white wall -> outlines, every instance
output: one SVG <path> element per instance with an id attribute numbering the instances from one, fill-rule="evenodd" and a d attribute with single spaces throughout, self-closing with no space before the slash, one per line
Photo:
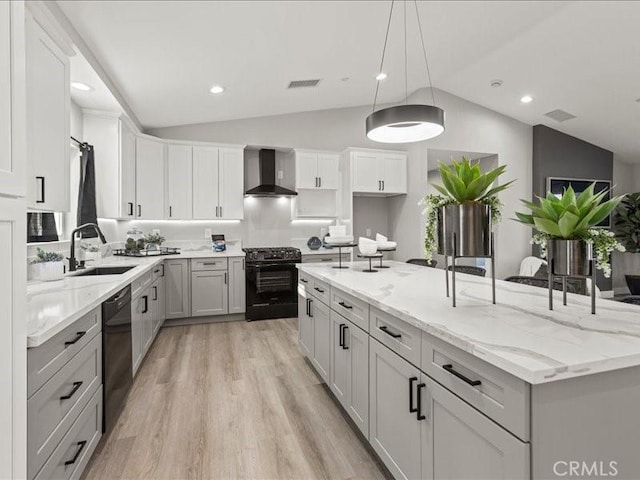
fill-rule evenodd
<path id="1" fill-rule="evenodd" d="M 427 191 L 429 170 L 436 168 L 436 159 L 428 159 L 427 149 L 496 153 L 499 164 L 509 165 L 502 181 L 518 179 L 513 187 L 499 195 L 505 206 L 503 212 L 503 221 L 496 231 L 496 274 L 499 279 L 517 273 L 521 260 L 531 252 L 530 240 L 531 230 L 511 220 L 521 198 L 530 199 L 532 195 L 532 127 L 510 118 L 442 91 L 436 91 L 436 103 L 446 111 L 446 131 L 440 136 L 430 140 L 411 145 L 409 152 L 408 179 L 409 195 L 392 199 L 390 214 L 395 239 L 399 244 L 396 259 L 420 257 L 423 251 L 424 220 L 418 203 Z M 424 88 L 409 99 L 414 102 L 429 102 L 428 92 Z"/>

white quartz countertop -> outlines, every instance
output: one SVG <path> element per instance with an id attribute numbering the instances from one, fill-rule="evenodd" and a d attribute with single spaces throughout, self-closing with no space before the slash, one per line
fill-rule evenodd
<path id="1" fill-rule="evenodd" d="M 136 265 L 133 269 L 120 275 L 81 276 L 79 277 L 68 274 L 60 280 L 51 282 L 30 281 L 27 286 L 27 347 L 37 347 L 86 314 L 102 304 L 106 300 L 160 263 L 166 260 L 179 259 L 244 257 L 244 253 L 238 247 L 219 253 L 208 250 L 184 250 L 178 255 L 142 257 L 129 257 L 111 256 L 104 258 L 100 267 L 111 266 Z"/>
<path id="2" fill-rule="evenodd" d="M 451 299 L 446 297 L 444 270 L 388 261 L 391 268 L 373 273 L 362 273 L 362 264 L 349 264 L 352 268 L 340 270 L 331 268 L 331 264 L 299 264 L 299 269 L 359 298 L 374 306 L 531 384 L 537 384 L 640 365 L 640 310 L 638 306 L 597 298 L 597 315 L 590 314 L 590 297 L 568 294 L 568 306 L 562 305 L 562 292 L 554 291 L 554 311 L 548 310 L 548 294 L 546 289 L 501 281 L 496 282 L 496 306 L 491 303 L 491 279 L 461 274 L 457 275 L 457 307 L 452 307 Z"/>

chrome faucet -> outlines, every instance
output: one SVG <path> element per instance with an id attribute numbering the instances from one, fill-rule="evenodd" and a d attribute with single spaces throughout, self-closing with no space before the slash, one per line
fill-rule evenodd
<path id="1" fill-rule="evenodd" d="M 76 259 L 75 252 L 75 237 L 77 233 L 90 228 L 95 230 L 103 244 L 107 243 L 105 238 L 102 232 L 97 224 L 93 223 L 87 223 L 78 227 L 71 232 L 71 236 L 70 255 L 68 258 L 69 262 L 69 271 L 75 271 L 78 267 L 78 263 Z"/>

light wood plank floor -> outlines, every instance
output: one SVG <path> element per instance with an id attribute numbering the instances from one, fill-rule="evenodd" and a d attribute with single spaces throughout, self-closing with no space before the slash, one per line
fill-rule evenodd
<path id="1" fill-rule="evenodd" d="M 88 479 L 236 479 L 309 479 L 386 478 L 387 473 L 348 424 L 345 415 L 299 353 L 297 342 L 297 318 L 253 322 L 232 322 L 163 328 L 137 375 L 125 409 L 109 437 L 101 442 L 84 475 Z"/>

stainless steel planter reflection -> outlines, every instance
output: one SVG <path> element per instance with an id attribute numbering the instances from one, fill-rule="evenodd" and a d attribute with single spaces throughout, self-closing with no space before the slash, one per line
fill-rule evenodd
<path id="1" fill-rule="evenodd" d="M 592 274 L 591 269 L 591 261 L 593 258 L 593 250 L 591 244 L 583 240 L 550 239 L 548 243 L 549 253 L 549 258 L 553 259 L 553 274 L 564 276 L 589 276 Z"/>
<path id="2" fill-rule="evenodd" d="M 475 203 L 458 205 L 446 205 L 438 210 L 438 253 L 442 255 L 454 255 L 454 237 L 455 239 L 455 257 L 487 257 L 491 255 L 491 208 L 487 205 Z"/>

